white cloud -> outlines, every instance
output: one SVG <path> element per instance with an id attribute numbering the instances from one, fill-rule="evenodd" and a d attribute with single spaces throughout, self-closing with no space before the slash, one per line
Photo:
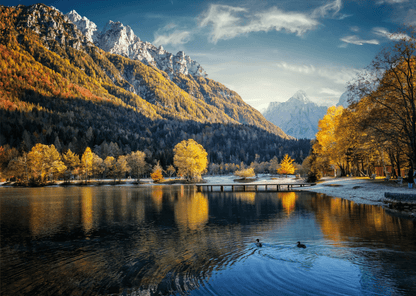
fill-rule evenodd
<path id="1" fill-rule="evenodd" d="M 338 12 L 340 11 L 342 4 L 341 0 L 335 0 L 335 1 L 322 6 L 317 8 L 312 12 L 312 16 L 315 17 L 326 17 L 331 11 L 332 13 L 331 17 L 335 17 Z"/>
<path id="2" fill-rule="evenodd" d="M 384 3 L 391 4 L 396 4 L 408 2 L 408 0 L 380 0 L 376 3 L 379 4 L 386 4 Z"/>
<path id="3" fill-rule="evenodd" d="M 318 67 L 311 65 L 303 65 L 289 64 L 285 62 L 281 62 L 276 64 L 280 68 L 293 72 L 297 72 L 297 73 L 315 76 L 319 76 L 330 80 L 335 83 L 344 85 L 348 82 L 355 78 L 360 71 L 356 69 L 351 68 L 339 67 Z"/>
<path id="4" fill-rule="evenodd" d="M 346 43 L 354 44 L 357 45 L 372 44 L 377 45 L 380 43 L 379 41 L 375 39 L 367 40 L 360 39 L 359 37 L 355 35 L 350 35 L 352 36 L 347 36 L 340 39 L 342 41 Z"/>
<path id="5" fill-rule="evenodd" d="M 354 26 L 350 27 L 350 30 L 354 32 L 359 32 L 360 30 L 361 29 L 357 26 Z"/>
<path id="6" fill-rule="evenodd" d="M 289 64 L 285 62 L 276 63 L 278 64 L 276 65 L 280 68 L 288 70 L 294 72 L 305 74 L 311 74 L 316 72 L 316 70 L 314 66 L 312 65 L 303 65 Z"/>
<path id="7" fill-rule="evenodd" d="M 179 30 L 175 29 L 177 25 L 173 24 L 168 24 L 163 28 L 158 30 L 155 34 L 155 38 L 153 42 L 152 43 L 156 45 L 167 45 L 169 44 L 174 45 L 183 44 L 187 43 L 190 39 L 192 35 L 190 31 Z"/>
<path id="8" fill-rule="evenodd" d="M 322 88 L 320 92 L 320 93 L 325 94 L 332 96 L 335 96 L 339 97 L 341 96 L 343 92 L 329 88 Z"/>
<path id="9" fill-rule="evenodd" d="M 246 34 L 252 32 L 266 31 L 273 30 L 279 31 L 284 30 L 291 33 L 295 33 L 300 36 L 307 31 L 314 29 L 319 24 L 316 20 L 307 14 L 294 12 L 286 12 L 274 7 L 267 11 L 252 13 L 243 8 L 230 6 L 213 4 L 205 14 L 199 24 L 201 27 L 212 26 L 212 30 L 210 34 L 209 41 L 215 43 L 219 40 L 224 39 L 230 39 L 240 35 Z"/>
<path id="10" fill-rule="evenodd" d="M 387 38 L 394 41 L 405 39 L 410 39 L 410 38 L 407 34 L 399 33 L 390 33 L 387 29 L 380 27 L 376 27 L 372 29 L 373 33 L 379 36 Z"/>

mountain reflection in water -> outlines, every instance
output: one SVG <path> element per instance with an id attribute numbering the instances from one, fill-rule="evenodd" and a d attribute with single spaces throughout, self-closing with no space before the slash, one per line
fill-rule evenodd
<path id="1" fill-rule="evenodd" d="M 416 295 L 416 238 L 414 222 L 390 216 L 380 207 L 355 204 L 349 201 L 313 193 L 273 192 L 214 192 L 204 193 L 196 192 L 192 186 L 114 187 L 0 188 L 1 233 L 1 295 L 89 295 L 116 294 L 163 295 L 178 294 L 213 295 L 294 294 L 333 295 L 336 290 L 339 294 L 403 295 Z M 300 240 L 308 246 L 305 250 L 296 248 L 296 243 Z M 254 243 L 257 237 L 263 242 L 263 248 L 257 248 Z"/>

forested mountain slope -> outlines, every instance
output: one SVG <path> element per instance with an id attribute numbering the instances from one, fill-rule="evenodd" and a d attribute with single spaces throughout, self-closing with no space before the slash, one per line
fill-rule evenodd
<path id="1" fill-rule="evenodd" d="M 309 143 L 291 140 L 278 128 L 248 109 L 246 104 L 234 93 L 215 81 L 202 77 L 180 74 L 170 77 L 167 73 L 150 65 L 118 55 L 107 53 L 93 44 L 59 11 L 41 4 L 29 6 L 0 7 L 0 145 L 8 144 L 14 147 L 27 150 L 36 143 L 53 144 L 60 150 L 68 148 L 80 153 L 88 146 L 98 151 L 104 146 L 112 142 L 117 144 L 122 152 L 141 150 L 164 164 L 171 162 L 171 151 L 174 145 L 185 138 L 194 138 L 206 148 L 211 162 L 252 161 L 257 153 L 263 160 L 288 153 L 299 160 L 308 153 Z"/>

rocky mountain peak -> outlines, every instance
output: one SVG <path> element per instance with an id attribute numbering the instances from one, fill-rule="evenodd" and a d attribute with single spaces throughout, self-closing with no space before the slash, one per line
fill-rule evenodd
<path id="1" fill-rule="evenodd" d="M 109 21 L 101 32 L 98 30 L 96 25 L 85 17 L 81 17 L 76 11 L 73 10 L 66 15 L 78 28 L 87 38 L 91 42 L 105 51 L 116 54 L 122 55 L 131 59 L 140 61 L 148 65 L 151 65 L 167 73 L 171 78 L 177 74 L 191 75 L 197 77 L 206 77 L 207 75 L 199 63 L 194 61 L 181 50 L 175 55 L 164 50 L 162 46 L 157 47 L 150 43 L 141 41 L 139 37 L 135 35 L 131 27 L 124 25 L 120 22 Z"/>
<path id="2" fill-rule="evenodd" d="M 41 39 L 46 47 L 47 48 L 51 47 L 55 41 L 64 46 L 69 46 L 78 49 L 82 49 L 83 46 L 88 44 L 88 38 L 85 37 L 70 20 L 67 16 L 64 16 L 59 10 L 47 6 L 43 4 L 36 4 L 29 6 L 19 6 L 22 10 L 17 25 L 17 27 L 29 28 L 41 36 Z M 77 16 L 73 13 L 73 17 Z"/>
<path id="3" fill-rule="evenodd" d="M 93 43 L 97 40 L 98 30 L 96 24 L 92 22 L 88 19 L 86 17 L 82 17 L 74 10 L 73 10 L 66 14 L 66 16 L 70 22 L 74 23 L 77 27 L 85 36 L 89 42 Z"/>

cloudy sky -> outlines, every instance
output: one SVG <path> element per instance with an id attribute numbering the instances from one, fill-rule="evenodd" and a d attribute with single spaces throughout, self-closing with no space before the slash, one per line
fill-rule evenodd
<path id="1" fill-rule="evenodd" d="M 42 1 L 46 4 L 53 6 L 66 13 L 73 9 L 97 24 L 101 30 L 108 20 L 119 21 L 131 27 L 135 33 L 143 41 L 148 41 L 173 53 L 182 50 L 203 66 L 209 77 L 221 83 L 240 94 L 243 100 L 259 110 L 264 109 L 271 101 L 286 101 L 298 90 L 303 89 L 312 101 L 322 105 L 332 105 L 338 102 L 339 97 L 346 89 L 347 82 L 353 78 L 359 70 L 367 66 L 382 48 L 398 36 L 393 34 L 403 24 L 416 25 L 416 0 L 313 0 L 239 1 L 204 1 L 196 0 L 188 1 L 168 0 L 128 1 L 91 1 L 61 0 L 59 1 Z M 29 5 L 37 2 L 13 0 L 14 1 L 1 1 L 3 5 Z"/>

